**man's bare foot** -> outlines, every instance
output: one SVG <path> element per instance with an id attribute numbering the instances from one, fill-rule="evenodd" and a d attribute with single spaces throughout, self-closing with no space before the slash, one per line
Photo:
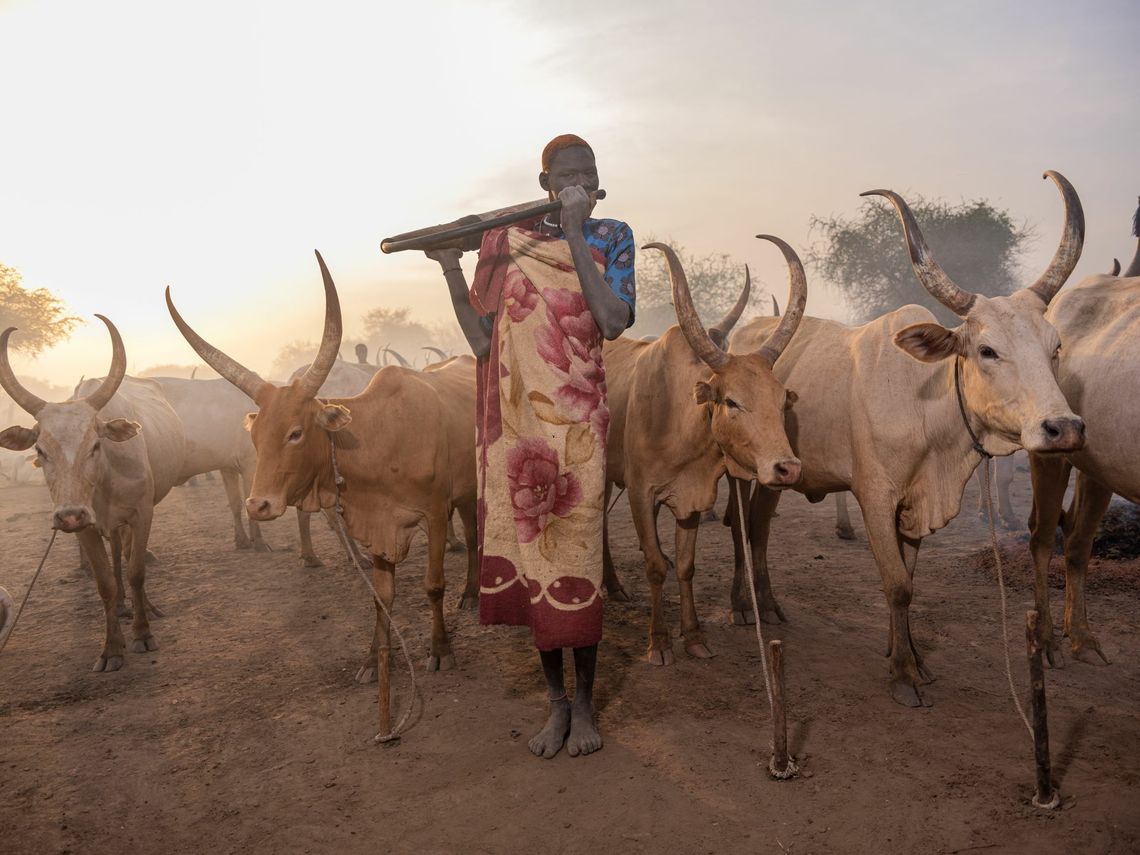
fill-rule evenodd
<path id="1" fill-rule="evenodd" d="M 549 719 L 543 729 L 528 742 L 530 750 L 537 756 L 547 759 L 553 758 L 563 746 L 571 729 L 571 711 L 570 702 L 565 698 L 552 702 Z"/>
<path id="2" fill-rule="evenodd" d="M 592 702 L 580 701 L 576 698 L 572 708 L 572 713 L 570 733 L 566 742 L 568 753 L 572 756 L 587 755 L 600 749 L 603 745 L 603 740 L 594 723 L 594 712 Z"/>

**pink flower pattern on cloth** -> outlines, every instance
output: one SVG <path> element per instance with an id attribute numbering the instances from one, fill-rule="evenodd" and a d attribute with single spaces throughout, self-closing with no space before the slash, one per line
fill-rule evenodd
<path id="1" fill-rule="evenodd" d="M 520 543 L 528 543 L 536 539 L 545 529 L 550 516 L 566 517 L 581 502 L 582 494 L 578 480 L 573 473 L 561 470 L 557 451 L 542 439 L 522 439 L 507 451 L 507 470 L 515 523 Z"/>

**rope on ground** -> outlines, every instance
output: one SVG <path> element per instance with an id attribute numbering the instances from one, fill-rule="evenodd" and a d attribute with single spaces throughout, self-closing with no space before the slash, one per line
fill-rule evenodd
<path id="1" fill-rule="evenodd" d="M 27 590 L 10 624 L 2 637 L 0 637 L 0 653 L 5 648 L 8 640 L 14 632 L 15 627 L 42 570 L 58 533 L 58 529 L 53 529 L 47 547 L 35 572 Z"/>
<path id="2" fill-rule="evenodd" d="M 750 593 L 754 617 L 756 634 L 760 651 L 770 718 L 774 720 L 774 706 L 770 675 L 764 639 L 762 635 L 760 613 L 755 587 L 755 583 L 749 538 L 744 516 L 739 479 L 732 479 L 741 533 L 741 540 L 747 574 L 747 586 Z M 778 772 L 774 766 L 775 760 L 774 754 L 769 762 L 768 770 L 774 777 L 782 779 L 791 778 L 799 772 L 793 759 L 789 756 L 787 768 Z M 769 749 L 774 752 L 774 743 L 770 740 Z"/>
<path id="3" fill-rule="evenodd" d="M 1012 672 L 1012 667 L 1009 649 L 1009 643 L 1006 594 L 1004 580 L 1003 565 L 997 541 L 991 489 L 992 477 L 991 459 L 988 457 L 983 460 L 983 495 L 990 531 L 991 545 L 995 559 L 997 579 L 1000 595 L 1003 650 L 1005 669 L 1013 705 L 1032 739 L 1034 738 L 1034 732 L 1018 696 Z"/>

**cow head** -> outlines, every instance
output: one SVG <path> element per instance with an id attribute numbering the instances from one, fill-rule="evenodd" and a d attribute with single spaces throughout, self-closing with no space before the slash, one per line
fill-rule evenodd
<path id="1" fill-rule="evenodd" d="M 1007 296 L 988 298 L 960 289 L 936 263 L 907 204 L 895 193 L 884 190 L 869 191 L 862 195 L 882 195 L 894 204 L 904 229 L 915 274 L 929 292 L 965 321 L 952 330 L 935 323 L 914 324 L 896 333 L 895 344 L 919 361 L 959 360 L 961 394 L 972 426 L 991 454 L 1007 454 L 1020 448 L 1039 453 L 1079 451 L 1085 444 L 1085 424 L 1072 412 L 1056 381 L 1060 335 L 1043 317 L 1047 306 L 1076 266 L 1084 240 L 1084 218 L 1079 198 L 1070 183 L 1060 174 L 1049 170 L 1044 174 L 1058 185 L 1065 203 L 1066 221 L 1059 246 L 1046 272 L 1031 286 Z"/>
<path id="2" fill-rule="evenodd" d="M 710 331 L 705 330 L 696 312 L 683 268 L 675 252 L 665 244 L 651 243 L 646 247 L 660 249 L 666 257 L 672 283 L 674 304 L 680 327 L 690 347 L 713 373 L 709 378 L 696 384 L 694 394 L 697 403 L 708 411 L 713 439 L 723 452 L 728 472 L 735 477 L 757 481 L 766 487 L 781 489 L 797 484 L 801 474 L 801 464 L 791 451 L 784 424 L 784 412 L 795 400 L 795 394 L 785 389 L 772 373 L 772 366 L 795 332 L 806 303 L 806 276 L 793 250 L 778 238 L 759 236 L 777 244 L 785 254 L 791 277 L 791 293 L 788 310 L 777 327 L 757 353 L 739 355 L 726 353 L 717 343 L 716 338 L 722 343 L 747 301 L 749 282 L 741 299 L 725 319 Z"/>
<path id="3" fill-rule="evenodd" d="M 325 403 L 316 396 L 337 359 L 342 333 L 341 311 L 335 286 L 322 257 L 317 253 L 324 286 L 326 306 L 324 332 L 318 354 L 306 371 L 288 385 L 279 387 L 267 382 L 200 337 L 183 319 L 174 306 L 168 288 L 166 295 L 168 310 L 183 336 L 205 362 L 257 403 L 260 410 L 247 416 L 246 421 L 256 451 L 257 461 L 250 495 L 245 504 L 250 519 L 266 521 L 280 517 L 290 504 L 311 512 L 332 505 L 335 487 L 331 472 L 330 433 L 343 429 L 352 418 L 344 406 Z"/>
<path id="4" fill-rule="evenodd" d="M 14 401 L 37 421 L 32 429 L 12 425 L 0 433 L 0 447 L 20 451 L 35 447 L 37 465 L 42 469 L 54 503 L 53 528 L 66 532 L 75 532 L 97 522 L 93 506 L 93 494 L 103 466 L 103 443 L 127 441 L 139 433 L 140 424 L 121 418 L 107 420 L 100 418 L 99 413 L 115 394 L 125 375 L 126 365 L 125 349 L 118 331 L 106 317 L 97 315 L 108 326 L 113 346 L 112 366 L 108 375 L 91 395 L 60 403 L 49 403 L 37 397 L 20 384 L 11 368 L 8 357 L 8 341 L 15 328 L 10 328 L 0 335 L 0 384 Z"/>

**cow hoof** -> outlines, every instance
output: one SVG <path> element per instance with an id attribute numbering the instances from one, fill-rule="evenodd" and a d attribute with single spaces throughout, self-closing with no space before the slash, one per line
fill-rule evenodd
<path id="1" fill-rule="evenodd" d="M 478 608 L 479 600 L 478 594 L 473 595 L 465 595 L 460 598 L 459 607 L 462 610 L 473 610 Z"/>
<path id="2" fill-rule="evenodd" d="M 729 623 L 736 626 L 754 625 L 755 621 L 754 615 L 751 610 L 742 610 L 734 609 L 729 612 Z"/>
<path id="3" fill-rule="evenodd" d="M 647 660 L 651 665 L 658 666 L 669 666 L 675 664 L 675 657 L 671 648 L 669 649 L 650 649 L 647 656 Z"/>
<path id="4" fill-rule="evenodd" d="M 715 657 L 714 655 L 705 643 L 698 642 L 692 644 L 686 645 L 686 652 L 694 658 L 707 660 Z"/>
<path id="5" fill-rule="evenodd" d="M 455 655 L 450 653 L 443 656 L 429 656 L 426 665 L 426 671 L 430 672 L 441 671 L 447 671 L 455 669 L 456 665 Z"/>
<path id="6" fill-rule="evenodd" d="M 1048 644 L 1044 646 L 1045 660 L 1048 667 L 1058 669 L 1063 669 L 1065 665 L 1063 653 L 1059 645 L 1054 642 Z"/>
<path id="7" fill-rule="evenodd" d="M 781 609 L 777 606 L 775 606 L 761 609 L 760 616 L 761 622 L 768 625 L 778 625 L 786 621 Z"/>
<path id="8" fill-rule="evenodd" d="M 124 661 L 123 656 L 100 656 L 93 665 L 92 672 L 110 672 L 119 670 L 123 667 Z"/>
<path id="9" fill-rule="evenodd" d="M 357 671 L 354 679 L 357 684 L 369 684 L 377 681 L 377 668 L 374 663 L 373 665 L 362 665 Z"/>
<path id="10" fill-rule="evenodd" d="M 454 553 L 464 552 L 466 548 L 462 542 L 458 541 L 449 542 L 447 546 L 447 552 Z"/>
<path id="11" fill-rule="evenodd" d="M 1107 658 L 1100 649 L 1097 642 L 1083 644 L 1079 647 L 1073 646 L 1072 653 L 1074 659 L 1085 664 L 1097 666 L 1103 666 L 1111 664 Z"/>
<path id="12" fill-rule="evenodd" d="M 931 670 L 922 663 L 918 664 L 918 669 L 920 677 L 920 685 L 927 685 L 935 682 L 937 678 Z"/>
<path id="13" fill-rule="evenodd" d="M 855 534 L 853 529 L 840 527 L 836 526 L 836 536 L 842 540 L 855 540 Z"/>
<path id="14" fill-rule="evenodd" d="M 131 651 L 135 653 L 143 653 L 157 650 L 159 646 L 153 635 L 148 635 L 143 638 L 134 640 L 131 644 Z"/>
<path id="15" fill-rule="evenodd" d="M 302 566 L 306 568 L 321 568 L 325 566 L 323 562 L 315 556 L 302 555 L 301 560 Z"/>
<path id="16" fill-rule="evenodd" d="M 932 702 L 925 699 L 916 686 L 905 680 L 892 680 L 890 684 L 890 693 L 893 700 L 900 705 L 912 708 L 916 708 L 932 706 Z"/>

